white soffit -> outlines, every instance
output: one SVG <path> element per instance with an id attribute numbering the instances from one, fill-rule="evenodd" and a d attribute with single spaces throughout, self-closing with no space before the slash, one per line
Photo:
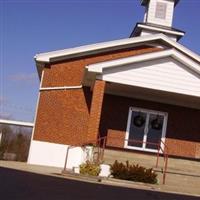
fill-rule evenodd
<path id="1" fill-rule="evenodd" d="M 145 43 L 152 42 L 160 40 L 166 43 L 173 48 L 174 48 L 190 57 L 195 60 L 199 62 L 200 62 L 200 56 L 197 54 L 188 49 L 182 45 L 172 40 L 163 34 L 156 34 L 152 35 L 148 35 L 136 37 L 125 39 L 118 40 L 100 43 L 89 45 L 61 50 L 44 53 L 38 54 L 34 57 L 38 66 L 39 63 L 49 63 L 55 61 L 63 60 L 64 59 L 76 57 L 78 56 L 89 55 L 96 52 L 103 52 L 107 50 L 117 49 L 129 47 L 140 44 L 141 43 Z"/>
<path id="2" fill-rule="evenodd" d="M 200 67 L 199 63 L 195 62 L 194 61 L 183 54 L 174 49 L 169 49 L 171 50 L 165 50 L 157 52 L 143 54 L 141 55 L 133 56 L 126 58 L 119 59 L 93 64 L 86 66 L 86 67 L 88 70 L 88 72 L 101 73 L 103 73 L 103 70 L 108 68 L 117 67 L 129 64 L 141 62 L 149 61 L 161 58 L 169 57 L 173 57 L 176 60 L 185 65 L 189 68 L 194 71 L 200 75 Z"/>
<path id="3" fill-rule="evenodd" d="M 96 51 L 109 48 L 116 47 L 125 46 L 139 43 L 144 42 L 160 39 L 159 35 L 160 35 L 161 36 L 162 34 L 158 34 L 158 35 L 153 35 L 143 36 L 132 38 L 123 39 L 105 42 L 98 43 L 94 44 L 77 47 L 66 49 L 60 50 L 44 53 L 36 54 L 34 58 L 35 58 L 36 62 L 46 62 L 48 63 L 55 58 L 63 57 L 66 56 L 66 57 L 69 56 L 76 54 L 88 53 L 92 51 Z"/>

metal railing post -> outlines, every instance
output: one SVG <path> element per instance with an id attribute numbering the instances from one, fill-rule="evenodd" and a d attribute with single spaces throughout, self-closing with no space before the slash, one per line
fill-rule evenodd
<path id="1" fill-rule="evenodd" d="M 158 168 L 159 159 L 160 153 L 160 146 L 158 142 L 158 146 L 157 157 L 156 164 L 156 168 Z M 160 142 L 160 144 L 161 144 L 161 143 Z"/>
<path id="2" fill-rule="evenodd" d="M 165 166 L 164 166 L 163 179 L 163 184 L 165 184 L 166 178 L 167 169 L 168 161 L 168 155 L 166 155 Z"/>
<path id="3" fill-rule="evenodd" d="M 147 142 L 146 140 L 146 142 L 139 140 L 129 139 L 125 139 L 124 142 L 130 142 L 132 144 L 137 143 L 142 144 L 146 143 L 144 144 L 149 144 L 157 146 L 157 153 L 155 155 L 157 156 L 156 161 L 156 168 L 158 168 L 159 163 L 160 153 L 164 154 L 163 155 L 164 162 L 163 164 L 163 168 L 160 169 L 162 169 L 163 177 L 163 184 L 165 184 L 166 180 L 166 176 L 168 164 L 168 148 L 166 144 L 162 140 L 162 138 L 159 143 Z M 109 137 L 115 140 L 117 138 L 113 137 Z M 163 144 L 163 149 L 162 147 Z"/>
<path id="4" fill-rule="evenodd" d="M 69 150 L 71 146 L 68 146 L 67 149 L 65 160 L 65 162 L 63 172 L 66 170 L 67 162 L 68 158 Z"/>

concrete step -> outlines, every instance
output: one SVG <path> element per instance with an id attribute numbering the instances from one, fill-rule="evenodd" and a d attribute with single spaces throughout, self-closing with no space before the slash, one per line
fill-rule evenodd
<path id="1" fill-rule="evenodd" d="M 150 167 L 154 167 L 156 163 L 156 155 L 154 156 L 150 155 L 138 154 L 134 152 L 130 152 L 117 150 L 113 150 L 105 149 L 104 156 L 104 162 L 107 164 L 113 164 L 117 159 L 120 162 L 124 162 L 129 161 L 131 163 L 138 164 Z"/>
<path id="2" fill-rule="evenodd" d="M 148 155 L 135 152 L 126 151 L 120 150 L 115 150 L 105 149 L 104 156 L 104 162 L 107 164 L 113 164 L 115 160 L 126 163 L 127 159 L 130 163 L 138 164 L 148 168 L 153 168 L 157 171 L 161 171 L 161 168 L 163 168 L 164 161 L 163 157 L 159 157 L 159 167 L 156 169 L 155 168 L 157 156 L 156 155 Z M 194 161 L 183 159 L 168 158 L 168 166 L 167 171 L 173 174 L 181 174 L 196 175 L 200 176 L 200 161 Z"/>

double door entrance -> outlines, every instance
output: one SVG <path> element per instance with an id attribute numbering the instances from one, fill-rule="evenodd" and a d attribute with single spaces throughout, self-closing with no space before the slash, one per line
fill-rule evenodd
<path id="1" fill-rule="evenodd" d="M 167 122 L 167 113 L 156 111 L 138 108 L 131 107 L 129 110 L 129 113 L 127 127 L 125 142 L 125 148 L 140 150 L 154 152 L 156 152 L 161 139 L 164 140 L 166 132 Z"/>

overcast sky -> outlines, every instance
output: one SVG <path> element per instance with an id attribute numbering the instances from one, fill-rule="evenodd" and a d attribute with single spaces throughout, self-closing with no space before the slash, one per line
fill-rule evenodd
<path id="1" fill-rule="evenodd" d="M 124 38 L 128 38 L 136 23 L 143 21 L 144 8 L 140 6 L 140 0 L 61 0 L 29 0 L 0 0 L 0 108 L 0 114 L 1 116 L 19 120 L 33 121 L 39 86 L 39 82 L 34 61 L 34 56 L 36 53 L 45 52 L 93 43 Z M 193 51 L 200 53 L 200 0 L 181 0 L 175 9 L 174 22 L 174 27 L 186 31 L 186 34 L 180 42 Z"/>

